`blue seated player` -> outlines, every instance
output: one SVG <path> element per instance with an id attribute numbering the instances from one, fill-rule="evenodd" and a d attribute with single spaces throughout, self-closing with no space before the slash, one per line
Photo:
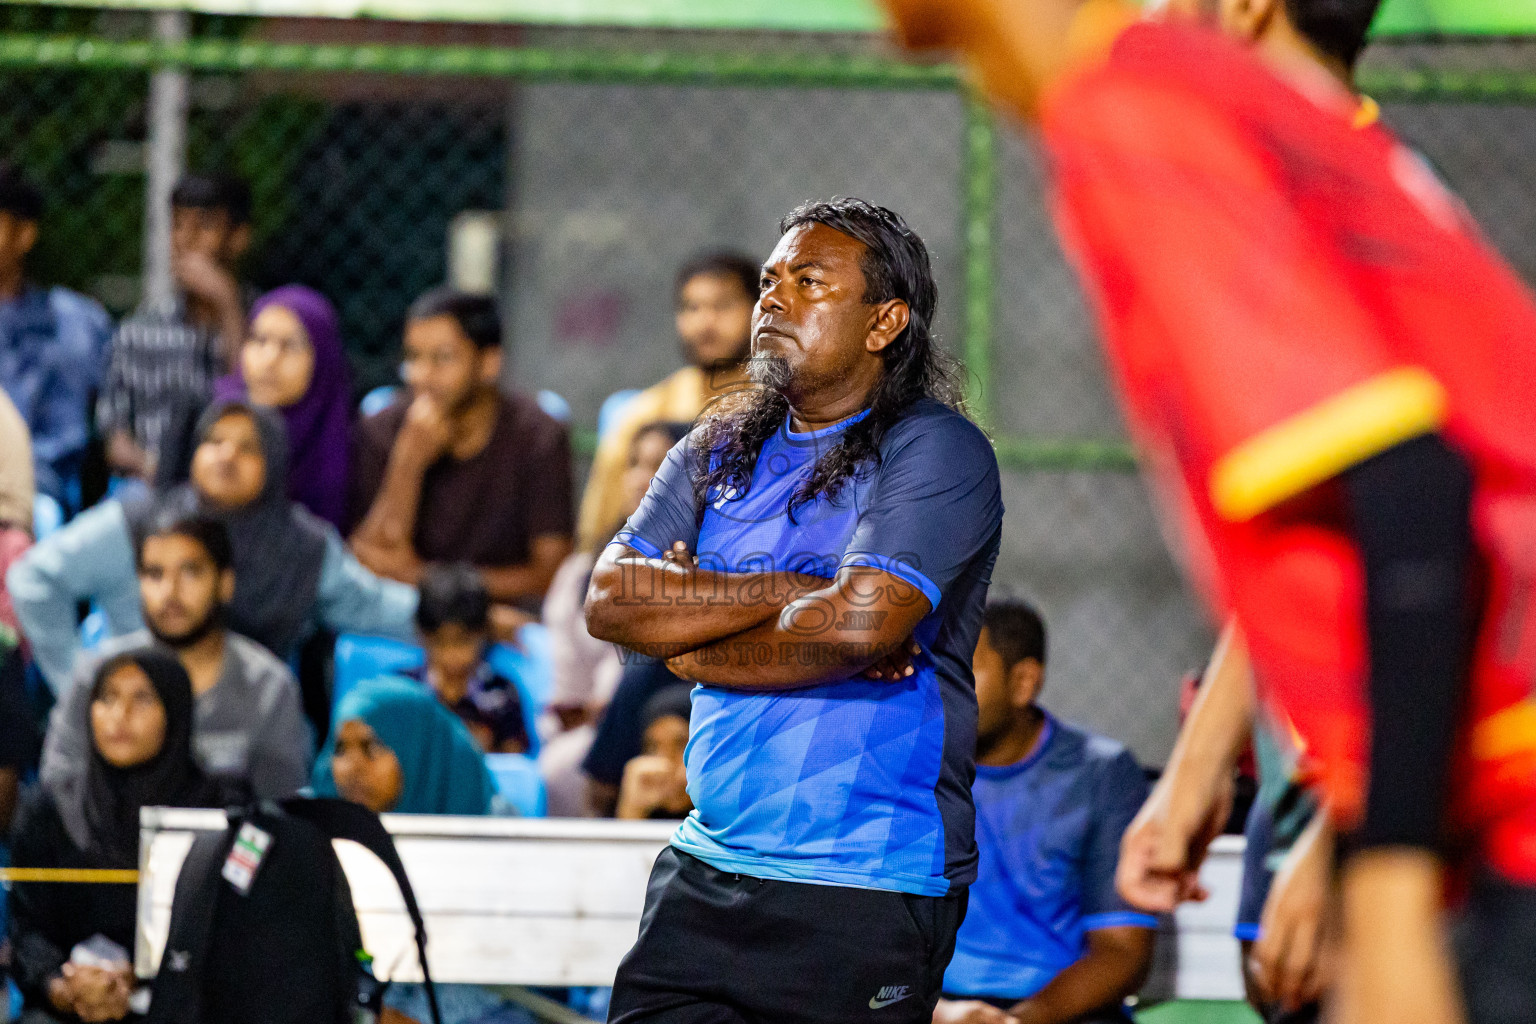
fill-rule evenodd
<path id="1" fill-rule="evenodd" d="M 1046 636 L 1042 617 L 1023 602 L 995 600 L 988 603 L 973 664 L 979 709 L 975 801 L 979 869 L 953 958 L 944 979 L 944 998 L 933 1013 L 934 1024 L 1117 1024 L 1131 1020 L 1122 1003 L 1142 985 L 1151 962 L 1156 918 L 1132 910 L 1116 894 L 1114 882 L 1121 836 L 1148 793 L 1144 774 L 1125 746 L 1055 718 L 1037 704 L 1045 674 Z"/>
<path id="2" fill-rule="evenodd" d="M 486 753 L 527 753 L 529 746 L 526 719 L 517 683 L 496 674 L 485 659 L 491 641 L 490 598 L 481 574 L 466 563 L 431 565 L 422 574 L 416 622 L 426 657 L 423 667 L 405 673 L 431 686 L 443 704 L 462 720 L 472 735 Z"/>

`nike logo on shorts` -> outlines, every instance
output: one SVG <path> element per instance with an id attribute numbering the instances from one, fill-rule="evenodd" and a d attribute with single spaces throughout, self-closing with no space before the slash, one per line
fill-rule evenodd
<path id="1" fill-rule="evenodd" d="M 877 994 L 871 998 L 868 1004 L 870 1009 L 877 1010 L 898 1002 L 910 997 L 913 993 L 910 986 L 886 986 L 881 988 Z"/>

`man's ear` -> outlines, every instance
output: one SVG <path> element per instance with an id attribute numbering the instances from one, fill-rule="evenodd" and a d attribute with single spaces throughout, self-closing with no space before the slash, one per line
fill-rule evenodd
<path id="1" fill-rule="evenodd" d="M 17 224 L 17 247 L 23 256 L 28 255 L 35 246 L 39 236 L 39 229 L 37 221 L 22 221 Z"/>
<path id="2" fill-rule="evenodd" d="M 898 338 L 910 323 L 911 313 L 909 306 L 904 300 L 892 299 L 877 305 L 872 323 L 866 339 L 866 351 L 873 353 L 881 352 Z"/>
<path id="3" fill-rule="evenodd" d="M 479 374 L 480 382 L 485 385 L 495 386 L 500 382 L 503 364 L 503 353 L 501 348 L 498 346 L 493 348 L 483 349 L 479 351 Z"/>
<path id="4" fill-rule="evenodd" d="M 1043 685 L 1044 671 L 1042 663 L 1033 657 L 1028 657 L 1016 662 L 1009 671 L 1008 688 L 1012 705 L 1017 708 L 1024 708 L 1036 702 Z"/>
<path id="5" fill-rule="evenodd" d="M 231 230 L 226 246 L 226 251 L 231 262 L 240 258 L 246 252 L 250 245 L 252 236 L 251 226 L 247 224 L 240 224 Z"/>
<path id="6" fill-rule="evenodd" d="M 1283 0 L 1220 0 L 1223 24 L 1226 30 L 1235 33 L 1249 43 L 1258 42 L 1269 30 L 1276 17 L 1283 17 Z"/>
<path id="7" fill-rule="evenodd" d="M 218 585 L 218 595 L 221 604 L 227 605 L 233 600 L 235 589 L 235 575 L 233 569 L 228 568 L 220 571 Z"/>

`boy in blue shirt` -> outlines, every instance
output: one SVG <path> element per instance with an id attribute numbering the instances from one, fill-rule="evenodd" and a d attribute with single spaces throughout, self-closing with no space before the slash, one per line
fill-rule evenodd
<path id="1" fill-rule="evenodd" d="M 1156 919 L 1132 910 L 1116 895 L 1114 881 L 1121 835 L 1147 795 L 1144 773 L 1124 746 L 1054 718 L 1036 703 L 1044 678 L 1046 635 L 1042 618 L 1023 602 L 994 600 L 988 604 L 973 664 L 979 710 L 975 803 L 979 869 L 944 985 L 945 997 L 933 1014 L 934 1024 L 1047 1024 L 1128 1022 L 1122 1003 L 1140 987 L 1150 966 Z"/>

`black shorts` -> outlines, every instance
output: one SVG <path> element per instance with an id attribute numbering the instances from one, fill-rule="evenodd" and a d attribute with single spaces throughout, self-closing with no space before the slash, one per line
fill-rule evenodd
<path id="1" fill-rule="evenodd" d="M 822 1022 L 842 1024 L 929 1024 L 965 909 L 966 893 L 940 897 L 757 878 L 725 872 L 670 847 L 659 856 L 651 874 L 638 940 L 619 967 L 610 1004 L 609 1024 L 786 1024 Z"/>
<path id="2" fill-rule="evenodd" d="M 1529 1024 L 1536 1021 L 1536 888 L 1516 885 L 1487 871 L 1474 880 L 1466 907 L 1454 925 L 1454 936 L 1469 1024 Z"/>

